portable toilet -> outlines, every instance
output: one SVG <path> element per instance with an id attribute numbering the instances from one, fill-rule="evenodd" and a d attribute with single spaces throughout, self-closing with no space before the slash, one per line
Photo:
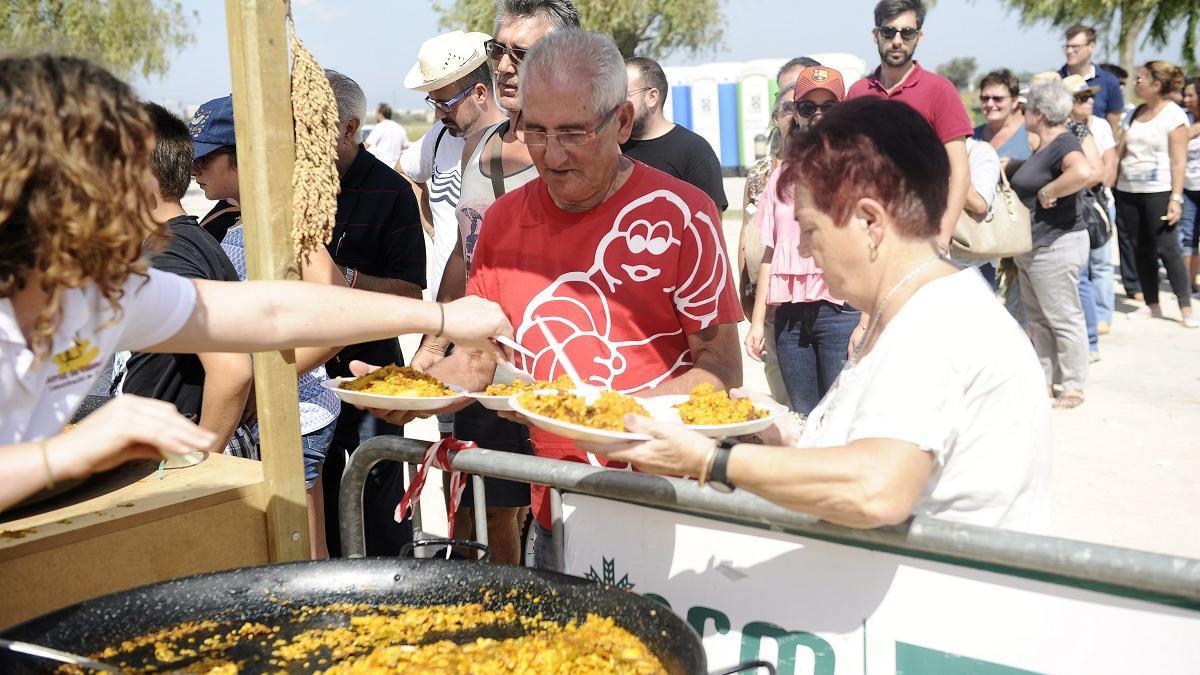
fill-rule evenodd
<path id="1" fill-rule="evenodd" d="M 786 61 L 781 59 L 765 59 L 747 62 L 738 76 L 738 91 L 740 167 L 747 168 L 769 153 L 769 135 L 772 122 L 771 114 L 778 87 L 775 77 L 779 68 Z"/>
<path id="2" fill-rule="evenodd" d="M 691 79 L 695 69 L 691 67 L 664 67 L 663 70 L 668 82 L 668 93 L 663 108 L 664 114 L 668 120 L 693 130 L 693 120 L 691 108 Z"/>
<path id="3" fill-rule="evenodd" d="M 735 173 L 740 164 L 738 120 L 738 76 L 743 66 L 739 63 L 717 63 L 697 67 L 691 85 L 693 131 L 705 138 L 713 148 L 726 172 Z"/>

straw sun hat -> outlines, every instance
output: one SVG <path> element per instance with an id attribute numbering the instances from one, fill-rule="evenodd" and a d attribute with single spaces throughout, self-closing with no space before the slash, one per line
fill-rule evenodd
<path id="1" fill-rule="evenodd" d="M 486 60 L 484 44 L 491 37 L 485 33 L 473 32 L 453 31 L 427 40 L 420 48 L 417 62 L 410 70 L 404 79 L 404 86 L 410 90 L 426 92 L 441 88 L 462 78 Z"/>

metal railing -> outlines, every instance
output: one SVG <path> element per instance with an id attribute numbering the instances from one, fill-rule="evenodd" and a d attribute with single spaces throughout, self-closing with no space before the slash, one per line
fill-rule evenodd
<path id="1" fill-rule="evenodd" d="M 1015 575 L 1171 605 L 1200 609 L 1200 560 L 959 523 L 919 516 L 898 527 L 864 530 L 841 527 L 780 507 L 742 490 L 726 494 L 699 487 L 694 481 L 596 467 L 586 464 L 480 449 L 450 454 L 450 467 L 473 475 L 477 533 L 486 533 L 482 476 L 550 486 L 557 569 L 562 569 L 562 523 L 561 490 L 729 521 L 854 546 Z M 342 547 L 349 557 L 365 556 L 362 496 L 367 474 L 376 463 L 387 460 L 414 464 L 423 460 L 427 442 L 386 435 L 366 441 L 353 453 L 345 469 L 340 497 Z M 414 518 L 414 536 L 420 529 L 419 512 Z"/>

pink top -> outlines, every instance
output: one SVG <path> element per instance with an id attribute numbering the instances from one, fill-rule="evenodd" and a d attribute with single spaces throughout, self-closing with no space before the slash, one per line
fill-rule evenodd
<path id="1" fill-rule="evenodd" d="M 767 304 L 774 305 L 793 303 L 827 301 L 841 306 L 845 302 L 832 296 L 823 278 L 822 271 L 811 257 L 799 255 L 799 247 L 801 232 L 794 215 L 794 203 L 790 195 L 781 199 L 776 193 L 782 165 L 768 177 L 758 204 L 758 209 L 755 215 L 762 242 L 774 248 L 767 292 Z"/>

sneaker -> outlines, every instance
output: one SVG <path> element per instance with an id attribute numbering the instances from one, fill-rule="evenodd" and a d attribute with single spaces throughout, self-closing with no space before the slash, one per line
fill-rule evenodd
<path id="1" fill-rule="evenodd" d="M 1151 309 L 1148 305 L 1144 305 L 1127 315 L 1128 318 L 1133 319 L 1158 318 L 1162 318 L 1162 314 L 1161 309 Z"/>
<path id="2" fill-rule="evenodd" d="M 1097 351 L 1089 351 L 1089 363 L 1095 363 L 1101 360 L 1101 354 Z"/>
<path id="3" fill-rule="evenodd" d="M 1102 322 L 1097 322 L 1097 335 L 1105 335 L 1109 334 L 1111 329 L 1110 324 Z"/>
<path id="4" fill-rule="evenodd" d="M 1193 316 L 1189 316 L 1182 319 L 1182 323 L 1185 328 L 1200 328 L 1200 320 Z"/>

